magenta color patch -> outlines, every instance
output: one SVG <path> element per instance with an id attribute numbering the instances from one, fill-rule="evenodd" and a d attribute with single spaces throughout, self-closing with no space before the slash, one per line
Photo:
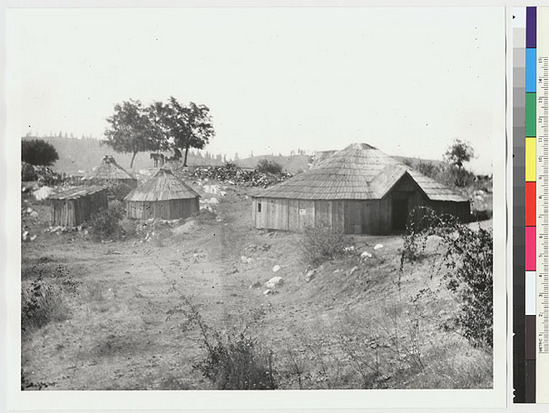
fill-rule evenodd
<path id="1" fill-rule="evenodd" d="M 536 227 L 525 227 L 525 271 L 536 271 Z"/>

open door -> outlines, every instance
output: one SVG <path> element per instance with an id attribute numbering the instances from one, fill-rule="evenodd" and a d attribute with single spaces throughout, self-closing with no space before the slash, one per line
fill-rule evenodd
<path id="1" fill-rule="evenodd" d="M 408 198 L 402 199 L 392 199 L 392 230 L 396 232 L 404 231 L 406 229 L 406 225 L 409 211 L 408 210 Z"/>

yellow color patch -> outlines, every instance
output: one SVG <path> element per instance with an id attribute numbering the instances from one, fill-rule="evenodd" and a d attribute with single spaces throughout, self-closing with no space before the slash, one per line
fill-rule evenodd
<path id="1" fill-rule="evenodd" d="M 532 182 L 536 181 L 536 138 L 526 138 L 525 153 L 525 181 Z"/>

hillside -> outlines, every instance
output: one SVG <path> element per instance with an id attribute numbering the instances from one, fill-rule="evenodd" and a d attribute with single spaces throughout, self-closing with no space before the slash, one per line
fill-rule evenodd
<path id="1" fill-rule="evenodd" d="M 56 148 L 59 155 L 59 160 L 52 166 L 55 170 L 72 174 L 89 170 L 98 165 L 105 155 L 114 156 L 118 164 L 126 169 L 130 169 L 130 164 L 132 155 L 128 153 L 118 153 L 108 146 L 103 144 L 100 140 L 94 139 L 82 139 L 53 136 L 51 137 L 38 137 L 50 143 Z M 147 169 L 153 167 L 153 162 L 150 158 L 148 153 L 138 153 L 135 158 L 133 170 Z M 219 165 L 223 163 L 215 159 L 207 159 L 189 154 L 188 161 L 188 165 Z M 25 137 L 22 139 L 38 139 L 35 137 Z"/>

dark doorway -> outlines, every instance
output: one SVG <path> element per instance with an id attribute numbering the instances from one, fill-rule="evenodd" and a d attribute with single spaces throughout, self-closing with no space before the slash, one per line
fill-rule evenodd
<path id="1" fill-rule="evenodd" d="M 393 231 L 403 231 L 406 229 L 406 225 L 408 216 L 408 199 L 392 199 L 392 227 Z"/>

